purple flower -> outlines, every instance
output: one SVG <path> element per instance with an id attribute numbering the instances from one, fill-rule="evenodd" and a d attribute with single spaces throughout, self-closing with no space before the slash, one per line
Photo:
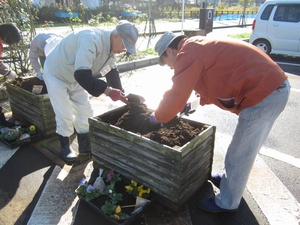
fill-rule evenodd
<path id="1" fill-rule="evenodd" d="M 112 170 L 107 174 L 107 178 L 110 182 L 111 181 L 114 175 L 114 171 Z"/>
<path id="2" fill-rule="evenodd" d="M 86 185 L 86 179 L 84 178 L 82 178 L 79 183 L 79 186 Z"/>
<path id="3" fill-rule="evenodd" d="M 91 185 L 88 185 L 86 189 L 87 192 L 90 193 L 94 190 L 96 189 Z"/>

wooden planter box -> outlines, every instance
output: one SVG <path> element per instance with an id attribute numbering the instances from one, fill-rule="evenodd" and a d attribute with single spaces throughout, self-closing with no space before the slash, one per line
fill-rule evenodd
<path id="1" fill-rule="evenodd" d="M 191 120 L 185 120 L 192 125 L 201 127 L 204 126 L 205 130 L 192 140 L 181 147 L 171 147 L 167 146 L 101 121 L 101 117 L 116 115 L 118 119 L 126 110 L 126 105 L 93 118 L 89 118 L 92 147 L 92 156 L 95 165 L 104 168 L 109 168 L 114 170 L 127 178 L 132 179 L 149 187 L 155 196 L 155 200 L 172 211 L 178 211 L 181 206 L 186 203 L 189 199 L 211 176 L 215 135 L 215 126 L 202 124 Z"/>
<path id="2" fill-rule="evenodd" d="M 10 103 L 12 113 L 15 118 L 25 121 L 26 123 L 35 125 L 37 129 L 43 136 L 48 136 L 56 133 L 56 127 L 55 116 L 48 94 L 44 94 L 38 95 L 32 93 L 20 87 L 12 85 L 11 83 L 6 83 L 6 88 L 8 95 Z M 30 77 L 28 78 L 24 78 L 24 82 L 26 82 L 26 79 L 37 79 L 34 77 Z"/>

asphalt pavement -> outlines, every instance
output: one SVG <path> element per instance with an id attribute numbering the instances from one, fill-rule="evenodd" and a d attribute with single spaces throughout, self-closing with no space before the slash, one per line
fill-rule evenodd
<path id="1" fill-rule="evenodd" d="M 93 170 L 93 161 L 86 158 L 73 165 L 66 165 L 59 155 L 55 154 L 47 148 L 47 142 L 56 142 L 55 138 L 49 137 L 32 144 L 15 149 L 11 149 L 0 143 L 0 225 L 21 224 L 71 224 L 80 225 L 99 224 L 104 225 L 109 224 L 99 214 L 78 199 L 74 191 L 82 177 L 90 178 Z M 204 212 L 197 208 L 197 201 L 204 197 L 213 195 L 219 191 L 209 180 L 202 186 L 178 212 L 172 212 L 156 203 L 153 204 L 131 224 L 136 225 L 206 225 L 225 224 L 236 225 L 240 224 L 251 225 L 268 225 L 299 224 L 299 204 L 291 194 L 258 155 L 252 171 L 238 211 L 234 213 L 225 213 L 215 214 Z M 126 93 L 141 93 L 145 97 L 148 108 L 155 109 L 163 93 L 171 84 L 172 71 L 166 67 L 156 65 L 125 73 L 121 77 Z M 223 112 L 212 106 L 198 108 L 190 118 L 200 122 L 211 123 L 213 118 L 217 129 L 214 152 L 213 171 L 218 172 L 222 171 L 224 157 L 237 117 L 227 112 Z M 95 116 L 123 105 L 123 103 L 115 102 L 104 96 L 96 98 L 91 98 Z M 209 35 L 215 35 L 219 37 L 237 33 L 252 32 L 249 27 L 243 27 L 225 28 L 213 30 Z M 158 37 L 153 38 L 145 37 L 139 40 L 141 48 L 149 44 L 148 48 L 153 46 Z M 9 102 L 6 100 L 1 102 L 1 106 L 6 110 L 6 117 L 11 116 Z M 175 30 L 170 23 L 162 25 L 156 24 L 157 30 L 168 29 Z M 191 27 L 185 26 L 188 30 L 196 27 L 197 21 L 189 21 Z M 231 125 L 224 127 L 224 119 Z M 176 28 L 181 28 L 181 24 L 177 23 Z M 227 21 L 231 25 L 236 21 Z M 221 22 L 225 27 L 225 21 Z M 266 188 L 266 181 L 269 185 Z"/>

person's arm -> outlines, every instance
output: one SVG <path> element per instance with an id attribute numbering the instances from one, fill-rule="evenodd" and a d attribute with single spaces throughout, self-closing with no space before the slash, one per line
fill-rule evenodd
<path id="1" fill-rule="evenodd" d="M 29 58 L 33 68 L 34 69 L 36 73 L 41 73 L 40 69 L 40 65 L 38 60 L 39 56 L 39 49 L 36 44 L 35 41 L 37 40 L 33 39 L 30 45 Z"/>
<path id="2" fill-rule="evenodd" d="M 175 117 L 178 113 L 182 111 L 186 104 L 191 94 L 194 89 L 202 70 L 201 62 L 195 57 L 190 57 L 188 53 L 182 54 L 177 58 L 176 65 L 174 70 L 175 74 L 172 79 L 173 83 L 172 88 L 164 93 L 163 98 L 160 103 L 158 107 L 155 111 L 155 116 L 157 120 L 162 123 L 166 123 Z"/>
<path id="3" fill-rule="evenodd" d="M 79 70 L 75 71 L 74 76 L 77 82 L 90 94 L 97 97 L 101 95 L 103 93 L 108 96 L 114 101 L 118 101 L 119 100 L 125 103 L 128 103 L 128 101 L 121 90 L 112 88 L 113 87 L 108 87 L 106 83 L 102 80 L 93 77 L 92 72 L 91 70 Z"/>
<path id="4" fill-rule="evenodd" d="M 104 93 L 107 88 L 107 84 L 103 80 L 93 77 L 92 72 L 89 68 L 88 70 L 76 70 L 74 74 L 74 76 L 77 82 L 90 94 L 97 97 Z"/>
<path id="5" fill-rule="evenodd" d="M 112 69 L 105 75 L 107 83 L 108 86 L 119 89 L 120 90 L 124 91 L 122 86 L 121 81 L 119 74 L 119 72 L 117 68 L 114 68 Z"/>
<path id="6" fill-rule="evenodd" d="M 17 76 L 17 74 L 12 70 L 5 64 L 4 64 L 2 60 L 0 62 L 0 74 L 1 74 L 9 79 L 14 80 Z"/>
<path id="7" fill-rule="evenodd" d="M 9 75 L 10 71 L 11 71 L 9 67 L 1 60 L 0 61 L 0 75 L 1 73 L 4 77 L 5 76 Z"/>

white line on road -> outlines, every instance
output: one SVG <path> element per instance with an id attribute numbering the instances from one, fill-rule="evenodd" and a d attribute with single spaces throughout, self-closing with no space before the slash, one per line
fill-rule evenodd
<path id="1" fill-rule="evenodd" d="M 260 151 L 260 154 L 273 158 L 286 163 L 294 166 L 298 168 L 300 168 L 300 159 L 293 156 L 282 153 L 272 149 L 266 148 L 263 147 Z"/>
<path id="2" fill-rule="evenodd" d="M 247 188 L 252 195 L 256 202 L 259 206 L 271 225 L 281 225 L 285 224 L 294 225 L 299 225 L 300 214 L 299 213 L 299 204 L 297 201 L 289 191 L 259 156 L 257 158 L 252 169 L 247 185 Z"/>
<path id="3" fill-rule="evenodd" d="M 287 65 L 294 66 L 299 66 L 300 68 L 300 64 L 299 63 L 295 63 L 283 62 L 278 62 L 276 61 L 277 64 Z"/>
<path id="4" fill-rule="evenodd" d="M 294 197 L 279 179 L 267 165 L 258 154 L 247 183 L 247 188 L 253 197 L 254 201 L 256 202 L 271 225 L 281 225 L 285 224 L 292 225 L 299 225 L 300 214 L 299 211 L 300 205 Z M 214 163 L 215 168 L 220 164 L 219 160 L 224 157 L 226 148 L 232 138 L 228 135 L 223 133 L 218 133 L 216 140 L 215 154 Z M 299 160 L 291 156 L 263 147 L 260 152 L 262 154 L 269 155 L 268 156 L 288 163 L 298 167 L 300 162 Z M 223 153 L 223 157 L 219 156 Z"/>
<path id="5" fill-rule="evenodd" d="M 291 88 L 291 91 L 298 92 L 300 92 L 300 89 Z"/>

